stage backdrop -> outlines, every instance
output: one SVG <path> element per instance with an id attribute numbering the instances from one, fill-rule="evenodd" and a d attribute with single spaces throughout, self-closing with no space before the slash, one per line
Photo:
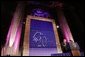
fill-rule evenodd
<path id="1" fill-rule="evenodd" d="M 58 50 L 55 49 L 57 49 L 56 44 L 55 37 L 52 24 L 51 22 L 44 21 L 31 19 L 30 30 L 30 54 L 31 56 L 36 55 L 41 55 L 41 56 L 46 55 L 50 55 L 52 54 L 51 53 L 55 52 L 54 53 Z M 50 53 L 50 54 L 48 54 L 46 53 Z M 39 52 L 38 53 L 38 51 L 39 51 Z M 41 53 L 40 54 L 40 52 L 41 52 Z"/>

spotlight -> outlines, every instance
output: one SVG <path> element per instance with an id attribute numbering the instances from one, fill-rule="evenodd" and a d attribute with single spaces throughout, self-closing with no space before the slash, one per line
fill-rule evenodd
<path id="1" fill-rule="evenodd" d="M 59 28 L 59 25 L 57 25 L 57 28 Z"/>

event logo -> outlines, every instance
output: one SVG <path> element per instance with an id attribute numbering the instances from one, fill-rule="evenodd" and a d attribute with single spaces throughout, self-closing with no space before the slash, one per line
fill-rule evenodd
<path id="1" fill-rule="evenodd" d="M 33 36 L 33 42 L 34 40 L 35 44 L 36 42 L 38 47 L 43 47 L 41 46 L 46 47 L 47 43 L 47 39 L 45 35 L 41 32 L 35 32 Z"/>

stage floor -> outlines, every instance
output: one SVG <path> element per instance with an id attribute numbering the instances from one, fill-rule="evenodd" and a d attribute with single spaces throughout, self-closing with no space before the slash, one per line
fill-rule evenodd
<path id="1" fill-rule="evenodd" d="M 57 49 L 55 48 L 30 48 L 29 55 L 32 56 L 51 56 L 51 54 L 56 54 L 57 53 Z"/>

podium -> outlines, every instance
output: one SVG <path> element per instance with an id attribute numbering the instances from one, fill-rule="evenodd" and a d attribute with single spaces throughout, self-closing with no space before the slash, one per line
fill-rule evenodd
<path id="1" fill-rule="evenodd" d="M 71 50 L 73 56 L 80 56 L 80 52 L 79 49 L 80 49 L 78 44 L 76 43 L 78 42 L 72 42 L 74 43 L 69 43 Z"/>

